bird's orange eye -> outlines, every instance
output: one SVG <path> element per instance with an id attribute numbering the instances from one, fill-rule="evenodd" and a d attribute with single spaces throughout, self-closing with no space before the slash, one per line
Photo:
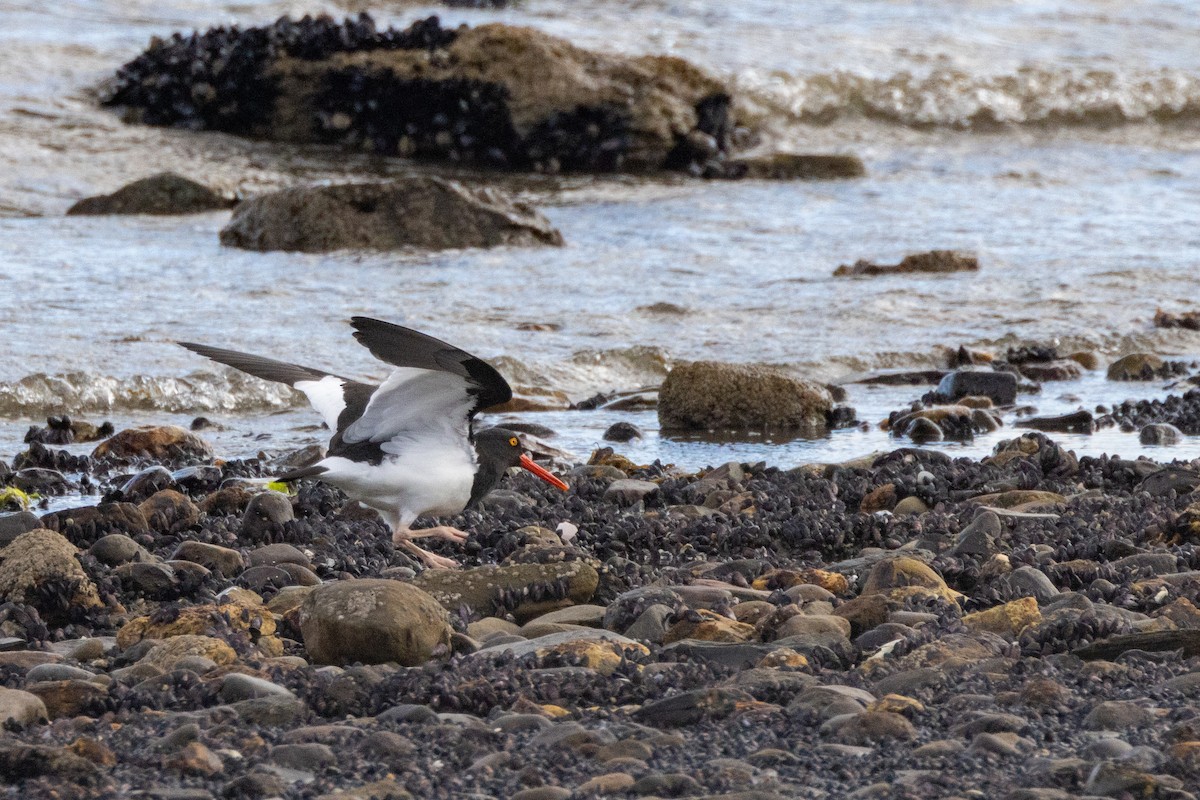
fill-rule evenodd
<path id="1" fill-rule="evenodd" d="M 510 446 L 514 447 L 518 446 L 519 442 L 518 437 L 510 437 L 509 442 Z"/>

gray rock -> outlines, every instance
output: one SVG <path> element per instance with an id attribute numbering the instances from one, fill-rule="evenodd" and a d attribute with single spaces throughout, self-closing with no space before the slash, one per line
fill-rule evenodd
<path id="1" fill-rule="evenodd" d="M 287 563 L 299 565 L 307 568 L 311 567 L 310 559 L 301 551 L 292 545 L 284 543 L 275 543 L 258 548 L 249 552 L 247 559 L 250 566 L 268 565 L 273 566 Z M 281 521 L 292 518 L 287 515 L 291 510 L 290 502 L 287 506 L 289 512 L 282 512 L 282 505 L 279 509 L 281 516 L 272 521 Z"/>
<path id="2" fill-rule="evenodd" d="M 641 613 L 635 622 L 624 631 L 625 635 L 632 639 L 659 644 L 663 643 L 668 627 L 668 619 L 673 612 L 672 608 L 661 604 L 654 604 Z"/>
<path id="3" fill-rule="evenodd" d="M 125 534 L 113 533 L 100 538 L 87 551 L 101 562 L 109 566 L 117 566 L 137 560 L 144 561 L 150 561 L 154 559 L 147 551 L 131 538 Z"/>
<path id="4" fill-rule="evenodd" d="M 493 188 L 469 188 L 455 182 L 431 176 L 413 176 L 394 179 L 387 183 L 367 183 L 293 188 L 249 199 L 240 204 L 219 236 L 223 245 L 253 250 L 274 251 L 327 252 L 342 249 L 390 250 L 411 247 L 433 250 L 510 245 L 562 245 L 562 236 L 539 212 Z"/>
<path id="5" fill-rule="evenodd" d="M 643 438 L 643 434 L 640 428 L 633 424 L 625 421 L 621 421 L 611 425 L 603 434 L 603 438 L 608 441 L 627 442 L 637 438 Z"/>
<path id="6" fill-rule="evenodd" d="M 25 725 L 47 719 L 47 709 L 42 699 L 38 696 L 25 691 L 0 687 L 0 726 L 12 722 L 19 725 Z"/>
<path id="7" fill-rule="evenodd" d="M 285 687 L 274 683 L 265 679 L 239 673 L 228 673 L 222 681 L 219 695 L 224 702 L 231 703 L 243 700 L 262 697 L 279 696 L 294 697 L 293 693 Z"/>
<path id="8" fill-rule="evenodd" d="M 288 695 L 271 695 L 263 697 L 248 699 L 233 703 L 232 707 L 242 721 L 251 724 L 276 727 L 293 727 L 307 717 L 309 713 L 307 705 L 296 697 Z"/>
<path id="9" fill-rule="evenodd" d="M 955 400 L 968 396 L 987 396 L 997 405 L 1010 405 L 1015 403 L 1017 391 L 1017 377 L 1014 373 L 989 370 L 963 368 L 944 377 L 935 392 L 948 400 Z"/>
<path id="10" fill-rule="evenodd" d="M 1002 529 L 1000 519 L 992 510 L 983 510 L 957 535 L 953 548 L 949 551 L 951 555 L 991 555 L 997 552 L 996 543 L 1002 535 Z"/>
<path id="11" fill-rule="evenodd" d="M 624 506 L 630 506 L 642 501 L 659 491 L 659 485 L 649 481 L 630 479 L 619 479 L 609 484 L 604 493 L 603 497 L 605 501 Z"/>
<path id="12" fill-rule="evenodd" d="M 269 759 L 276 764 L 293 769 L 310 771 L 336 765 L 337 757 L 333 750 L 327 745 L 318 743 L 297 743 L 295 744 L 282 744 L 272 747 L 269 754 Z"/>
<path id="13" fill-rule="evenodd" d="M 152 596 L 159 595 L 168 591 L 176 585 L 177 579 L 175 572 L 169 565 L 145 562 L 133 562 L 124 564 L 113 570 L 113 574 L 120 579 L 123 585 L 128 588 Z"/>
<path id="14" fill-rule="evenodd" d="M 1033 596 L 1040 604 L 1045 603 L 1058 595 L 1059 591 L 1046 574 L 1030 566 L 1022 566 L 1003 578 L 1012 590 L 1020 596 Z"/>
<path id="15" fill-rule="evenodd" d="M 46 663 L 37 665 L 29 669 L 25 676 L 26 683 L 32 683 L 45 681 L 84 680 L 91 680 L 96 674 L 81 668 L 59 663 Z"/>
<path id="16" fill-rule="evenodd" d="M 306 650 L 313 661 L 324 664 L 344 664 L 358 662 L 373 664 L 394 661 L 409 667 L 428 661 L 439 647 L 450 647 L 449 615 L 435 598 L 413 585 L 387 580 L 365 579 L 340 581 L 314 588 L 303 602 L 301 624 Z"/>
<path id="17" fill-rule="evenodd" d="M 248 503 L 243 516 L 241 534 L 249 538 L 259 538 L 273 527 L 294 519 L 294 514 L 289 498 L 277 492 L 268 491 L 254 495 Z"/>
<path id="18" fill-rule="evenodd" d="M 41 521 L 36 514 L 29 511 L 21 511 L 14 513 L 0 515 L 0 547 L 4 547 L 13 541 L 19 535 L 42 527 Z"/>
<path id="19" fill-rule="evenodd" d="M 1095 704 L 1084 720 L 1083 727 L 1088 730 L 1104 730 L 1121 731 L 1143 727 L 1152 723 L 1156 718 L 1155 714 L 1142 704 L 1130 701 L 1106 701 Z"/>

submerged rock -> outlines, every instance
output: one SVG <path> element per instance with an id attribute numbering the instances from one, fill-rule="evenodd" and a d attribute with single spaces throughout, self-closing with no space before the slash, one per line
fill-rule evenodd
<path id="1" fill-rule="evenodd" d="M 289 189 L 243 201 L 219 236 L 223 245 L 262 251 L 324 252 L 341 249 L 369 249 L 386 250 L 410 247 L 435 250 L 453 248 L 548 244 L 562 245 L 562 236 L 539 212 L 493 188 L 469 188 L 438 177 L 409 177 L 385 183 L 348 184 Z"/>
<path id="2" fill-rule="evenodd" d="M 833 405 L 831 395 L 823 386 L 796 378 L 768 367 L 702 361 L 673 367 L 659 391 L 658 420 L 664 430 L 789 430 L 825 427 Z"/>
<path id="3" fill-rule="evenodd" d="M 92 457 L 98 459 L 110 458 L 120 460 L 128 460 L 136 458 L 147 458 L 163 461 L 173 461 L 183 459 L 211 460 L 214 456 L 211 446 L 193 433 L 177 426 L 166 425 L 162 426 L 145 426 L 123 430 L 99 444 L 92 453 Z"/>
<path id="4" fill-rule="evenodd" d="M 749 156 L 732 160 L 729 165 L 729 170 L 739 177 L 754 179 L 793 180 L 810 180 L 852 178 L 866 176 L 866 170 L 862 160 L 856 156 L 847 154 L 811 154 L 774 153 L 760 156 Z"/>
<path id="5" fill-rule="evenodd" d="M 188 214 L 229 208 L 234 204 L 233 200 L 222 196 L 205 186 L 175 173 L 165 172 L 135 181 L 110 194 L 80 199 L 67 210 L 67 215 L 151 214 L 158 215 Z"/>
<path id="6" fill-rule="evenodd" d="M 907 273 L 946 273 L 966 271 L 977 271 L 979 267 L 978 258 L 973 254 L 949 250 L 934 250 L 928 252 L 908 255 L 895 265 L 882 265 L 865 260 L 860 260 L 851 265 L 841 265 L 834 272 L 834 276 L 872 276 Z"/>

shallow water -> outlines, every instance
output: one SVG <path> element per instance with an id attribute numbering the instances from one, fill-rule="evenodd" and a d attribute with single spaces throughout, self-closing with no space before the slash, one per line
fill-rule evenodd
<path id="1" fill-rule="evenodd" d="M 1200 333 L 1153 329 L 1153 311 L 1192 308 L 1200 253 L 1200 52 L 1193 46 L 1200 22 L 1186 4 L 1095 2 L 852 2 L 824 3 L 598 2 L 584 16 L 570 3 L 531 0 L 508 12 L 463 12 L 423 5 L 389 5 L 376 19 L 401 25 L 430 12 L 449 22 L 499 20 L 540 27 L 588 47 L 680 54 L 736 82 L 743 108 L 790 148 L 858 153 L 868 165 L 866 180 L 813 183 L 725 183 L 599 179 L 508 181 L 541 206 L 567 239 L 566 247 L 415 254 L 264 255 L 221 248 L 216 237 L 226 213 L 177 219 L 61 217 L 70 201 L 170 167 L 230 191 L 409 169 L 404 162 L 237 140 L 227 136 L 130 127 L 92 105 L 91 88 L 157 34 L 237 21 L 249 25 L 319 8 L 292 2 L 169 2 L 0 3 L 0 280 L 0 320 L 8 347 L 0 366 L 0 457 L 12 458 L 28 423 L 60 411 L 127 422 L 186 420 L 201 412 L 229 427 L 215 436 L 225 456 L 289 447 L 320 436 L 286 390 L 218 373 L 170 341 L 187 338 L 375 378 L 382 371 L 348 336 L 347 317 L 365 313 L 409 324 L 496 360 L 515 384 L 561 389 L 577 400 L 595 393 L 657 384 L 674 361 L 701 358 L 779 364 L 817 380 L 836 381 L 877 368 L 935 366 L 959 343 L 995 350 L 1031 341 L 1115 355 L 1142 350 L 1171 354 L 1200 353 Z M 700 466 L 733 458 L 782 464 L 836 460 L 895 445 L 883 432 L 839 431 L 817 440 L 720 444 L 663 439 L 651 414 L 624 415 L 647 430 L 646 439 L 617 448 L 634 458 Z M 981 272 L 927 277 L 833 278 L 834 267 L 863 258 L 884 262 L 936 247 L 978 252 Z M 1026 399 L 1048 414 L 1163 393 L 1157 384 L 1112 386 L 1094 375 Z M 603 411 L 525 415 L 559 430 L 555 445 L 584 456 L 616 416 Z M 925 390 L 850 388 L 862 420 L 877 421 Z M 1110 432 L 1070 440 L 1082 452 L 1140 452 L 1135 435 Z M 1012 431 L 1008 429 L 951 451 L 982 454 Z M 327 9 L 342 14 L 366 7 L 345 2 Z"/>

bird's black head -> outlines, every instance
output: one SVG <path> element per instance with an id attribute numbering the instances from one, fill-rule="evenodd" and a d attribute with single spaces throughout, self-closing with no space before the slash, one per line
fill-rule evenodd
<path id="1" fill-rule="evenodd" d="M 513 431 L 498 427 L 494 427 L 477 432 L 474 437 L 480 475 L 494 475 L 496 482 L 508 467 L 519 466 L 529 471 L 541 479 L 565 491 L 569 488 L 566 483 L 533 461 L 521 443 L 519 436 Z"/>

